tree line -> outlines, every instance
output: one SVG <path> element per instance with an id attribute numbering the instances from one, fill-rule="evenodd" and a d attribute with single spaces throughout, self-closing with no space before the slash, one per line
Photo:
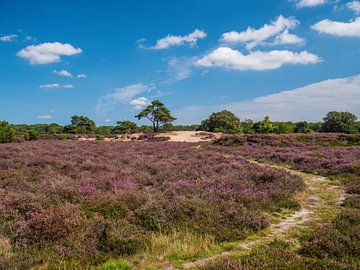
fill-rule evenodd
<path id="1" fill-rule="evenodd" d="M 298 122 L 291 122 L 271 121 L 269 116 L 265 116 L 263 120 L 255 122 L 249 119 L 242 121 L 233 113 L 227 110 L 213 113 L 199 125 L 172 125 L 176 118 L 172 116 L 171 111 L 160 100 L 154 100 L 152 103 L 135 116 L 138 120 L 145 119 L 149 120 L 152 125 L 138 125 L 132 121 L 118 121 L 115 126 L 96 126 L 95 122 L 86 116 L 78 115 L 71 116 L 71 124 L 63 126 L 55 123 L 47 124 L 35 124 L 31 125 L 21 124 L 10 124 L 5 121 L 0 122 L 0 142 L 12 142 L 16 139 L 16 134 L 23 135 L 25 140 L 34 140 L 38 139 L 39 135 L 47 134 L 130 134 L 140 132 L 183 131 L 196 131 L 219 132 L 233 134 L 278 133 L 276 134 L 293 133 L 324 132 L 357 133 L 360 132 L 360 123 L 356 115 L 349 112 L 344 112 L 330 111 L 323 119 L 323 121 L 314 123 L 304 121 Z"/>

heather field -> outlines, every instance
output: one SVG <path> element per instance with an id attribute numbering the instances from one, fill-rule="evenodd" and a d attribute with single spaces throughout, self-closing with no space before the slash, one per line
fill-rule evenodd
<path id="1" fill-rule="evenodd" d="M 224 155 L 215 149 L 186 143 L 142 142 L 119 143 L 115 142 L 102 142 L 52 141 L 48 140 L 16 144 L 0 144 L 0 180 L 1 214 L 0 227 L 2 251 L 1 264 L 4 268 L 28 269 L 32 267 L 59 268 L 86 268 L 103 263 L 110 258 L 127 257 L 139 254 L 157 241 L 159 237 L 169 235 L 183 240 L 183 236 L 205 239 L 212 244 L 243 239 L 248 235 L 266 228 L 270 224 L 266 214 L 284 208 L 296 209 L 300 206 L 294 199 L 294 194 L 305 188 L 301 177 L 294 177 L 283 171 L 252 164 L 240 157 Z"/>
<path id="2" fill-rule="evenodd" d="M 211 143 L 74 141 L 43 140 L 0 145 L 0 269 L 229 269 L 357 269 L 360 265 L 360 152 L 356 135 L 323 134 L 319 135 L 266 135 L 228 136 Z M 344 198 L 336 198 L 342 186 L 347 194 Z"/>

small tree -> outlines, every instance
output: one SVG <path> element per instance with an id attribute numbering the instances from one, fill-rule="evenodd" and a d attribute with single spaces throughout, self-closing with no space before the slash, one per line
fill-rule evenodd
<path id="1" fill-rule="evenodd" d="M 299 122 L 295 123 L 295 125 L 294 132 L 297 133 L 307 133 L 311 131 L 310 126 L 309 128 L 309 123 L 305 121 L 301 121 L 303 122 Z"/>
<path id="2" fill-rule="evenodd" d="M 270 118 L 269 116 L 265 116 L 264 120 L 256 123 L 254 127 L 256 133 L 270 133 L 274 131 L 274 127 L 272 123 L 270 122 Z"/>
<path id="3" fill-rule="evenodd" d="M 324 122 L 322 130 L 326 132 L 344 132 L 349 133 L 354 132 L 356 131 L 355 124 L 356 120 L 357 122 L 357 116 L 349 112 L 342 112 L 332 111 L 327 114 L 325 118 L 323 118 Z"/>
<path id="4" fill-rule="evenodd" d="M 15 141 L 16 136 L 16 132 L 14 128 L 12 128 L 10 124 L 8 122 L 4 121 L 0 121 L 0 143 L 10 143 L 14 141 Z"/>
<path id="5" fill-rule="evenodd" d="M 139 120 L 143 118 L 147 118 L 148 120 L 152 122 L 153 130 L 155 132 L 159 131 L 159 126 L 162 125 L 169 124 L 177 119 L 171 115 L 171 112 L 163 103 L 158 100 L 154 100 L 153 102 L 137 115 L 135 117 Z"/>
<path id="6" fill-rule="evenodd" d="M 129 134 L 137 132 L 138 128 L 137 124 L 133 122 L 129 121 L 118 121 L 117 124 L 117 126 L 113 128 L 112 133 L 119 134 Z"/>
<path id="7" fill-rule="evenodd" d="M 88 134 L 95 133 L 96 129 L 96 125 L 94 121 L 85 116 L 81 116 L 75 115 L 71 117 L 71 124 L 64 127 L 63 132 L 66 133 L 84 134 Z"/>
<path id="8" fill-rule="evenodd" d="M 241 133 L 242 131 L 241 123 L 239 118 L 233 113 L 227 110 L 222 110 L 224 111 L 216 112 L 212 113 L 209 118 L 203 121 L 202 121 L 201 125 L 199 129 L 202 130 L 212 132 L 236 133 Z"/>

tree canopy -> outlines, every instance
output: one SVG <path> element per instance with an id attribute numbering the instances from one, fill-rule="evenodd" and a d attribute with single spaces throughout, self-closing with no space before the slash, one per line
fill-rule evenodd
<path id="1" fill-rule="evenodd" d="M 14 128 L 10 126 L 10 125 L 8 122 L 4 121 L 0 121 L 0 143 L 9 143 L 15 141 L 16 136 L 16 132 Z"/>
<path id="2" fill-rule="evenodd" d="M 85 116 L 81 116 L 75 115 L 71 117 L 71 124 L 64 127 L 64 133 L 86 134 L 90 134 L 95 133 L 96 129 L 96 125 L 94 121 Z"/>
<path id="3" fill-rule="evenodd" d="M 202 121 L 201 125 L 199 129 L 202 130 L 212 132 L 236 133 L 241 133 L 242 131 L 241 123 L 239 118 L 233 113 L 227 110 L 224 110 L 219 112 L 215 112 L 210 115 L 208 119 Z"/>
<path id="4" fill-rule="evenodd" d="M 129 134 L 137 132 L 139 128 L 138 127 L 136 123 L 129 121 L 118 121 L 117 124 L 117 126 L 113 128 L 112 133 L 119 134 Z"/>
<path id="5" fill-rule="evenodd" d="M 357 116 L 349 112 L 342 112 L 332 111 L 327 114 L 325 118 L 323 118 L 324 122 L 323 127 L 323 131 L 328 132 L 344 132 L 346 133 L 355 132 L 356 127 L 355 123 L 357 120 Z"/>
<path id="6" fill-rule="evenodd" d="M 137 115 L 135 117 L 139 119 L 146 118 L 151 122 L 153 127 L 153 131 L 156 132 L 159 130 L 160 125 L 166 125 L 170 124 L 177 119 L 171 115 L 171 111 L 160 101 L 159 100 L 155 100 L 153 101 L 152 101 L 150 105 L 149 105 Z"/>

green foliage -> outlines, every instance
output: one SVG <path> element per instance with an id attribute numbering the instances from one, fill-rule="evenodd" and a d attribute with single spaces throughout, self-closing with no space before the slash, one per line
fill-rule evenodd
<path id="1" fill-rule="evenodd" d="M 25 133 L 29 131 L 29 130 L 33 130 L 37 132 L 39 134 L 56 134 L 61 133 L 63 128 L 62 126 L 55 123 L 50 123 L 52 124 L 30 124 L 32 125 L 21 124 L 13 125 L 13 129 L 14 127 L 16 131 L 20 133 Z"/>
<path id="2" fill-rule="evenodd" d="M 75 115 L 71 117 L 71 124 L 64 127 L 63 132 L 65 133 L 84 134 L 91 134 L 95 133 L 96 129 L 96 126 L 94 121 L 85 116 L 81 116 Z"/>
<path id="3" fill-rule="evenodd" d="M 105 136 L 99 135 L 97 135 L 96 138 L 96 140 L 101 141 L 105 140 Z"/>
<path id="4" fill-rule="evenodd" d="M 105 224 L 100 237 L 98 246 L 101 251 L 109 253 L 120 256 L 133 255 L 146 245 L 147 239 L 144 232 L 140 230 L 136 226 L 123 221 L 112 221 Z"/>
<path id="5" fill-rule="evenodd" d="M 96 133 L 99 134 L 110 134 L 114 128 L 113 126 L 99 126 L 98 128 L 97 126 Z"/>
<path id="6" fill-rule="evenodd" d="M 254 127 L 254 122 L 250 119 L 246 119 L 245 121 L 241 122 L 241 124 L 242 130 L 244 134 L 253 134 L 254 132 L 253 125 Z"/>
<path id="7" fill-rule="evenodd" d="M 131 270 L 130 264 L 126 261 L 124 260 L 120 260 L 112 259 L 110 260 L 98 267 L 98 270 Z"/>
<path id="8" fill-rule="evenodd" d="M 274 127 L 272 123 L 270 122 L 270 118 L 269 116 L 265 116 L 264 120 L 256 123 L 254 126 L 254 129 L 256 133 L 272 133 L 274 131 Z"/>
<path id="9" fill-rule="evenodd" d="M 272 123 L 274 127 L 274 128 L 273 132 L 279 134 L 289 134 L 294 132 L 294 124 L 291 122 L 274 122 Z"/>
<path id="10" fill-rule="evenodd" d="M 66 134 L 62 134 L 59 136 L 59 140 L 68 140 L 69 138 L 70 137 Z"/>
<path id="11" fill-rule="evenodd" d="M 309 128 L 309 123 L 305 121 L 301 121 L 303 122 L 299 122 L 295 123 L 295 125 L 294 132 L 297 133 L 307 133 L 311 131 L 310 126 Z"/>
<path id="12" fill-rule="evenodd" d="M 14 128 L 10 126 L 8 122 L 4 121 L 0 121 L 0 143 L 10 143 L 15 141 L 16 136 L 16 132 Z"/>
<path id="13" fill-rule="evenodd" d="M 221 111 L 212 113 L 209 118 L 203 121 L 202 121 L 201 125 L 199 129 L 202 130 L 210 132 L 222 132 L 231 134 L 234 133 L 241 133 L 242 131 L 240 120 L 235 114 L 229 111 L 225 110 Z"/>
<path id="14" fill-rule="evenodd" d="M 342 112 L 332 111 L 327 114 L 325 118 L 323 118 L 324 122 L 323 127 L 323 131 L 328 132 L 343 132 L 347 133 L 356 132 L 356 123 L 357 119 L 356 115 L 353 114 L 349 112 Z"/>
<path id="15" fill-rule="evenodd" d="M 24 139 L 28 141 L 37 140 L 39 136 L 38 132 L 35 130 L 30 130 L 24 133 Z"/>
<path id="16" fill-rule="evenodd" d="M 137 115 L 135 117 L 139 119 L 146 118 L 150 121 L 152 122 L 153 127 L 153 131 L 156 132 L 159 130 L 159 126 L 162 125 L 169 124 L 176 120 L 171 114 L 171 112 L 163 103 L 158 100 L 154 100 L 153 102 Z"/>
<path id="17" fill-rule="evenodd" d="M 111 133 L 118 134 L 130 134 L 134 133 L 138 131 L 138 128 L 137 124 L 131 121 L 118 121 L 117 124 L 117 126 L 112 129 Z"/>

